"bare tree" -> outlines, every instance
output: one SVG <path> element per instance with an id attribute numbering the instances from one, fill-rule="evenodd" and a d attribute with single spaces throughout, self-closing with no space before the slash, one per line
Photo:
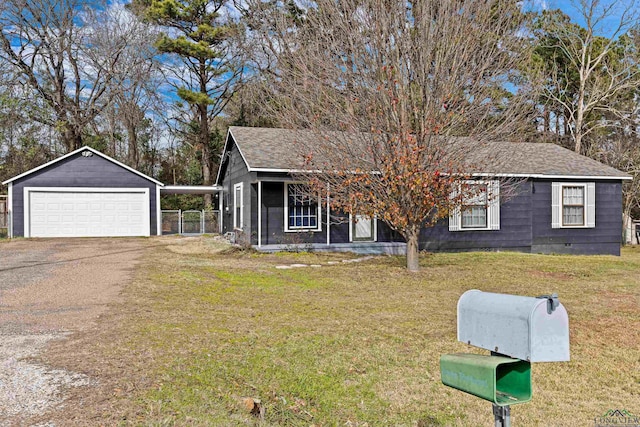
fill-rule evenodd
<path id="1" fill-rule="evenodd" d="M 633 179 L 623 183 L 623 198 L 622 202 L 623 212 L 623 224 L 627 224 L 632 217 L 638 218 L 640 213 L 640 105 L 638 105 L 638 96 L 640 88 L 631 96 L 625 100 L 627 105 L 620 107 L 633 112 L 623 120 L 623 126 L 611 128 L 606 132 L 601 132 L 594 141 L 598 150 L 597 155 L 599 160 L 631 175 Z"/>
<path id="2" fill-rule="evenodd" d="M 154 123 L 153 116 L 162 116 L 166 110 L 161 91 L 164 81 L 154 44 L 159 35 L 158 30 L 148 23 L 144 22 L 122 4 L 115 3 L 103 11 L 91 11 L 87 13 L 87 20 L 91 29 L 92 48 L 91 55 L 95 57 L 107 56 L 122 43 L 118 40 L 126 40 L 120 54 L 120 60 L 106 65 L 112 67 L 106 70 L 111 77 L 111 81 L 107 88 L 108 96 L 112 104 L 103 114 L 112 140 L 117 140 L 115 136 L 122 128 L 126 137 L 126 145 L 123 149 L 126 162 L 135 168 L 140 168 L 141 155 L 140 138 L 150 131 L 150 126 Z M 118 150 L 114 145 L 112 153 L 117 154 Z"/>
<path id="3" fill-rule="evenodd" d="M 3 181 L 41 164 L 48 162 L 54 157 L 58 147 L 55 138 L 51 138 L 51 129 L 39 125 L 29 118 L 35 110 L 47 108 L 32 102 L 33 92 L 28 86 L 21 85 L 10 64 L 0 61 L 0 75 L 4 76 L 0 82 L 0 181 Z M 6 192 L 6 186 L 0 192 Z"/>
<path id="4" fill-rule="evenodd" d="M 0 15 L 0 59 L 7 61 L 13 66 L 22 81 L 33 89 L 52 114 L 35 114 L 34 119 L 57 130 L 67 150 L 72 150 L 83 145 L 83 134 L 91 123 L 111 101 L 111 93 L 107 90 L 112 81 L 113 76 L 110 72 L 121 59 L 121 55 L 127 44 L 125 36 L 112 39 L 108 54 L 97 55 L 92 49 L 92 38 L 94 34 L 90 26 L 86 25 L 84 11 L 89 7 L 98 5 L 76 0 L 51 1 L 47 0 L 7 0 Z"/>
<path id="5" fill-rule="evenodd" d="M 596 155 L 585 146 L 585 138 L 597 130 L 614 124 L 621 118 L 628 115 L 629 111 L 622 110 L 618 98 L 626 91 L 635 90 L 640 84 L 640 65 L 637 46 L 630 35 L 638 27 L 638 10 L 636 1 L 616 0 L 611 1 L 591 0 L 579 0 L 574 4 L 574 8 L 583 26 L 571 22 L 567 16 L 561 13 L 549 13 L 542 16 L 542 29 L 545 33 L 545 40 L 552 44 L 544 47 L 556 51 L 552 60 L 544 62 L 540 65 L 553 83 L 547 86 L 544 95 L 550 104 L 561 107 L 565 122 L 565 130 L 571 134 L 574 150 L 579 153 Z"/>
<path id="6" fill-rule="evenodd" d="M 320 0 L 306 3 L 296 2 L 303 15 L 268 8 L 274 3 L 250 2 L 249 11 L 254 20 L 252 28 L 261 29 L 269 55 L 277 63 L 271 81 L 281 102 L 274 110 L 280 122 L 292 129 L 310 129 L 317 138 L 299 138 L 298 153 L 305 158 L 306 172 L 300 175 L 318 190 L 329 188 L 332 205 L 346 212 L 378 217 L 400 233 L 407 241 L 407 268 L 418 270 L 418 241 L 421 228 L 435 224 L 459 204 L 463 191 L 452 197 L 453 184 L 470 175 L 469 153 L 479 150 L 487 152 L 485 142 L 512 133 L 530 107 L 528 101 L 510 85 L 513 71 L 527 58 L 523 51 L 526 45 L 519 37 L 524 17 L 515 2 L 463 0 L 450 1 L 428 0 L 414 2 L 401 0 Z"/>

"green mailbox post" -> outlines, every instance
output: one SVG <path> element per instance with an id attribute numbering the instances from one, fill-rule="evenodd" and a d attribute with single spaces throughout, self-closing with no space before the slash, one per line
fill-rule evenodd
<path id="1" fill-rule="evenodd" d="M 528 402 L 531 398 L 532 393 L 531 384 L 531 366 L 529 362 L 506 357 L 474 354 L 459 353 L 442 355 L 440 361 L 442 383 L 449 386 L 492 402 L 497 405 L 502 406 Z"/>
<path id="2" fill-rule="evenodd" d="M 567 313 L 555 294 L 535 298 L 483 292 L 472 290 L 464 293 L 458 301 L 458 340 L 491 351 L 490 355 L 458 353 L 442 355 L 440 361 L 441 381 L 446 385 L 492 402 L 496 427 L 510 427 L 510 405 L 528 402 L 532 397 L 531 372 L 531 362 L 569 361 L 569 334 Z"/>

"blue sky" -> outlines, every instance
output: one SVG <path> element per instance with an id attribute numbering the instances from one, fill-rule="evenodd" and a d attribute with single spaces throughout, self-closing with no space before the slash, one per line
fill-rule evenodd
<path id="1" fill-rule="evenodd" d="M 611 36 L 619 26 L 620 22 L 620 18 L 625 9 L 632 2 L 629 0 L 605 0 L 601 1 L 595 0 L 583 0 L 587 3 L 596 2 L 601 6 L 596 9 L 595 16 L 600 16 L 602 9 L 613 5 L 612 12 L 596 26 L 595 30 L 598 35 Z M 531 7 L 537 10 L 549 9 L 547 10 L 559 9 L 568 15 L 572 21 L 582 26 L 585 26 L 585 20 L 583 16 L 580 12 L 580 0 L 530 0 Z M 633 11 L 637 16 L 640 9 L 637 5 Z"/>

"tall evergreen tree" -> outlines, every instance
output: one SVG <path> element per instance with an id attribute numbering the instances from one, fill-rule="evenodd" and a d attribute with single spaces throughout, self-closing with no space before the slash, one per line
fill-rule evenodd
<path id="1" fill-rule="evenodd" d="M 135 11 L 164 29 L 156 43 L 158 50 L 173 57 L 179 61 L 180 65 L 167 68 L 169 75 L 169 81 L 176 89 L 177 95 L 188 110 L 188 118 L 181 120 L 181 128 L 185 141 L 194 144 L 200 153 L 203 185 L 211 185 L 213 180 L 213 171 L 218 162 L 218 155 L 223 142 L 213 124 L 215 118 L 219 116 L 241 83 L 244 71 L 241 51 L 237 42 L 242 36 L 242 28 L 226 11 L 227 0 L 136 0 L 132 6 Z M 212 205 L 212 196 L 208 194 L 205 198 L 205 205 Z"/>

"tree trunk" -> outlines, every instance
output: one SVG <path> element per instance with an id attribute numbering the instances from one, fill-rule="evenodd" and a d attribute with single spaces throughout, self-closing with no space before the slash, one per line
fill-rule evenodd
<path id="1" fill-rule="evenodd" d="M 575 135 L 575 152 L 579 154 L 581 154 L 582 148 L 582 134 L 579 130 Z"/>
<path id="2" fill-rule="evenodd" d="M 550 112 L 547 106 L 545 104 L 544 108 L 543 117 L 543 135 L 546 141 L 547 139 L 548 141 L 548 136 L 551 132 L 552 134 L 552 129 L 550 117 Z"/>
<path id="3" fill-rule="evenodd" d="M 582 68 L 580 71 L 580 84 L 578 96 L 574 126 L 575 126 L 574 132 L 575 148 L 575 153 L 581 154 L 582 148 L 583 129 L 585 112 L 585 102 L 586 82 L 588 75 Z M 582 65 L 584 68 L 584 55 Z"/>
<path id="4" fill-rule="evenodd" d="M 412 225 L 406 234 L 406 240 L 407 244 L 406 253 L 407 269 L 410 271 L 415 272 L 419 271 L 419 232 L 420 228 Z"/>
<path id="5" fill-rule="evenodd" d="M 199 107 L 200 121 L 200 134 L 199 136 L 201 148 L 201 164 L 203 179 L 203 185 L 211 185 L 210 146 L 210 139 L 209 124 L 206 104 L 201 104 Z M 204 203 L 206 209 L 212 206 L 213 200 L 212 194 L 206 193 L 204 196 Z"/>
<path id="6" fill-rule="evenodd" d="M 64 129 L 62 133 L 63 143 L 67 149 L 68 153 L 82 147 L 83 143 L 81 132 L 77 131 L 73 125 L 69 123 L 64 123 Z"/>
<path id="7" fill-rule="evenodd" d="M 126 120 L 126 124 L 128 144 L 128 158 L 129 166 L 130 166 L 138 170 L 139 166 L 139 160 L 138 145 L 136 128 L 132 121 L 133 120 Z"/>
<path id="8" fill-rule="evenodd" d="M 201 103 L 198 105 L 200 124 L 200 134 L 199 136 L 202 149 L 201 168 L 202 166 L 203 183 L 205 186 L 212 185 L 211 170 L 211 155 L 210 151 L 211 140 L 210 135 L 208 109 L 208 103 Z M 208 96 L 207 83 L 208 80 L 207 65 L 205 61 L 201 60 L 199 66 L 199 73 L 200 93 Z M 204 196 L 204 202 L 205 208 L 210 208 L 213 203 L 213 195 L 207 192 Z"/>

